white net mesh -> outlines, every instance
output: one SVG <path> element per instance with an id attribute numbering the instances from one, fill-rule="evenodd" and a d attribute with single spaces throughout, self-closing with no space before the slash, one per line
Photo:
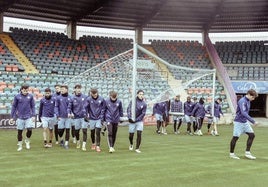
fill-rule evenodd
<path id="1" fill-rule="evenodd" d="M 214 70 L 191 69 L 170 64 L 155 55 L 142 47 L 138 46 L 138 56 L 136 60 L 136 78 L 134 88 L 132 83 L 133 71 L 133 64 L 135 59 L 133 59 L 133 49 L 129 50 L 103 62 L 87 70 L 83 73 L 70 79 L 65 83 L 72 89 L 77 84 L 81 84 L 82 86 L 83 93 L 87 94 L 91 88 L 97 88 L 100 95 L 107 99 L 110 91 L 114 90 L 118 92 L 118 97 L 123 103 L 124 112 L 126 112 L 127 107 L 132 98 L 132 90 L 138 91 L 137 90 L 142 89 L 145 94 L 145 99 L 148 104 L 147 114 L 152 114 L 152 108 L 153 104 L 171 99 L 176 95 L 181 94 L 181 101 L 185 101 L 188 94 L 199 98 L 204 97 L 208 103 L 213 99 L 213 74 Z"/>

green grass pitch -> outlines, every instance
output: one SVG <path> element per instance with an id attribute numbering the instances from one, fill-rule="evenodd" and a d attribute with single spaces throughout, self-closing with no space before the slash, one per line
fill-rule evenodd
<path id="1" fill-rule="evenodd" d="M 31 141 L 31 150 L 26 150 L 24 145 L 22 152 L 17 152 L 17 130 L 0 130 L 0 186 L 7 187 L 19 186 L 24 187 L 31 186 L 35 187 L 64 186 L 75 186 L 79 187 L 88 186 L 95 186 L 136 187 L 143 186 L 154 187 L 201 186 L 211 187 L 216 186 L 236 187 L 240 186 L 249 187 L 267 186 L 268 182 L 267 172 L 268 170 L 268 150 L 267 133 L 268 129 L 264 127 L 255 127 L 256 137 L 251 152 L 258 158 L 255 160 L 249 160 L 244 157 L 244 153 L 247 136 L 244 135 L 238 140 L 235 152 L 242 159 L 236 160 L 229 158 L 229 143 L 232 136 L 232 126 L 228 125 L 223 125 L 219 126 L 220 136 L 216 137 L 205 135 L 201 137 L 197 136 L 189 136 L 184 133 L 186 128 L 185 125 L 181 127 L 182 134 L 176 135 L 172 133 L 173 126 L 168 126 L 168 135 L 156 135 L 154 126 L 145 127 L 142 138 L 141 155 L 128 150 L 128 127 L 119 127 L 117 140 L 114 153 L 108 153 L 106 137 L 102 136 L 101 145 L 103 152 L 99 153 L 89 150 L 89 142 L 87 145 L 88 151 L 86 152 L 76 149 L 74 144 L 70 143 L 70 149 L 66 150 L 57 145 L 53 145 L 53 148 L 43 148 L 42 133 L 42 129 L 34 129 Z M 206 131 L 205 124 L 202 132 Z"/>

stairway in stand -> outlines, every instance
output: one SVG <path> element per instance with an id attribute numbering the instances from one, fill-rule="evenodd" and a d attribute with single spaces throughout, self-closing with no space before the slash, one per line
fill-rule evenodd
<path id="1" fill-rule="evenodd" d="M 160 61 L 156 59 L 154 61 L 158 69 L 158 71 L 162 72 L 161 74 L 163 78 L 167 76 L 168 78 L 167 80 L 169 85 L 176 95 L 179 94 L 181 96 L 181 100 L 186 100 L 187 96 L 188 96 L 187 92 L 183 89 L 182 90 L 182 85 L 181 80 L 179 80 L 175 79 L 173 75 L 166 66 L 165 64 L 164 64 Z M 152 53 L 158 56 L 152 46 L 148 45 L 143 45 L 143 47 Z"/>
<path id="2" fill-rule="evenodd" d="M 13 41 L 11 37 L 7 34 L 2 33 L 1 35 L 0 33 L 0 38 L 9 50 L 21 64 L 24 68 L 25 69 L 25 73 L 39 73 L 39 72 L 33 65 L 20 49 L 17 46 Z"/>

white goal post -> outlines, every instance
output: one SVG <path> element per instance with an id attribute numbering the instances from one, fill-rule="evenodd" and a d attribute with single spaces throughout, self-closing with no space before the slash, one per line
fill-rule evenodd
<path id="1" fill-rule="evenodd" d="M 109 91 L 113 90 L 118 92 L 118 97 L 123 103 L 124 113 L 126 113 L 129 102 L 132 101 L 132 117 L 135 121 L 135 104 L 137 90 L 142 89 L 145 93 L 145 100 L 148 105 L 147 110 L 147 114 L 152 114 L 152 104 L 173 99 L 175 95 L 181 94 L 183 100 L 188 95 L 200 97 L 205 97 L 211 104 L 213 109 L 214 107 L 215 93 L 215 87 L 216 73 L 215 69 L 207 69 L 183 67 L 175 64 L 171 64 L 138 44 L 134 43 L 133 48 L 117 55 L 89 69 L 78 75 L 74 76 L 65 82 L 71 89 L 77 84 L 82 84 L 82 93 L 87 94 L 91 88 L 97 88 L 100 95 L 106 98 L 109 96 Z M 199 86 L 209 87 L 209 92 L 200 94 L 198 91 L 191 93 L 188 91 Z"/>

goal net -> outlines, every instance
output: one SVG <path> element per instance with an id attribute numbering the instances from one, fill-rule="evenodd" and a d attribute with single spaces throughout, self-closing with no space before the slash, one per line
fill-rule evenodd
<path id="1" fill-rule="evenodd" d="M 148 50 L 134 43 L 134 48 L 124 52 L 97 65 L 87 70 L 79 75 L 73 77 L 65 82 L 71 90 L 77 84 L 81 84 L 83 93 L 88 95 L 90 88 L 97 88 L 101 96 L 105 98 L 109 98 L 109 92 L 113 90 L 118 92 L 118 98 L 122 101 L 125 114 L 127 111 L 127 107 L 131 101 L 136 100 L 136 92 L 140 89 L 144 91 L 145 100 L 148 105 L 147 110 L 147 114 L 152 114 L 153 104 L 166 101 L 173 99 L 176 95 L 180 95 L 183 102 L 186 101 L 186 97 L 189 95 L 198 98 L 203 97 L 207 103 L 214 101 L 215 79 L 215 70 L 213 69 L 188 68 L 169 63 L 167 62 Z M 132 106 L 132 114 L 135 115 L 135 105 Z"/>

